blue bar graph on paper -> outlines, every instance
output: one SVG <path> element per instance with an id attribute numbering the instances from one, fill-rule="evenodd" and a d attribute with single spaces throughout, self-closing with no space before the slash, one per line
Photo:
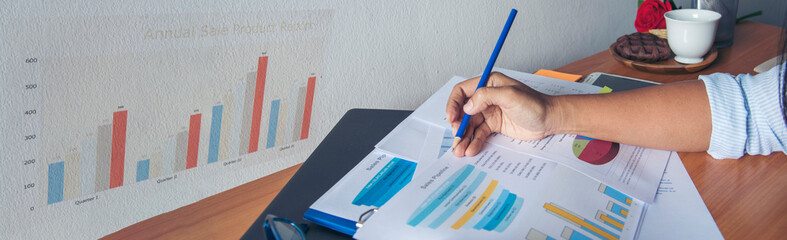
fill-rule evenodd
<path id="1" fill-rule="evenodd" d="M 461 185 L 474 169 L 474 166 L 468 164 L 453 174 L 431 194 L 427 198 L 415 211 L 408 219 L 407 224 L 411 226 L 416 226 L 421 222 L 439 206 Z"/>
<path id="2" fill-rule="evenodd" d="M 628 196 L 617 190 L 611 187 L 602 184 L 601 186 L 600 184 L 599 190 L 608 196 L 619 201 L 620 202 L 629 206 L 631 206 L 632 199 Z"/>
<path id="3" fill-rule="evenodd" d="M 519 212 L 519 211 L 522 207 L 524 200 L 522 197 L 517 197 L 514 203 L 514 204 L 506 214 L 508 215 L 502 220 L 502 221 L 494 230 L 494 231 L 499 232 L 501 232 L 507 228 L 513 220 L 513 217 L 507 217 L 510 216 L 516 216 Z"/>
<path id="4" fill-rule="evenodd" d="M 268 131 L 266 148 L 271 148 L 275 146 L 275 144 L 277 132 L 276 133 L 278 122 L 278 118 L 280 101 L 278 98 L 277 100 L 273 100 L 271 104 L 271 108 L 269 124 Z"/>
<path id="5" fill-rule="evenodd" d="M 393 158 L 374 176 L 356 196 L 352 202 L 352 204 L 360 206 L 372 206 L 379 207 L 384 204 L 407 184 L 411 181 L 417 164 L 413 162 L 398 158 Z"/>
<path id="6" fill-rule="evenodd" d="M 146 180 L 149 178 L 150 163 L 150 159 L 146 159 L 137 162 L 137 166 L 136 181 L 138 182 Z"/>
<path id="7" fill-rule="evenodd" d="M 453 215 L 464 202 L 477 189 L 486 177 L 488 173 L 481 171 L 479 171 L 474 180 L 454 201 L 442 214 L 429 225 L 430 228 L 435 229 L 441 225 L 452 215 Z"/>
<path id="8" fill-rule="evenodd" d="M 65 165 L 63 161 L 55 163 L 48 164 L 48 191 L 47 200 L 48 204 L 56 203 L 63 200 L 64 184 L 64 170 Z"/>
<path id="9" fill-rule="evenodd" d="M 607 207 L 607 210 L 623 218 L 627 218 L 628 212 L 629 211 L 625 208 L 615 203 L 610 201 Z"/>
<path id="10" fill-rule="evenodd" d="M 486 215 L 487 211 L 489 211 L 495 203 L 497 199 L 505 189 L 498 184 L 494 189 L 492 193 L 489 195 L 487 200 L 484 204 L 482 210 L 477 211 L 471 218 L 467 223 L 476 223 L 474 224 L 465 224 L 462 228 L 470 229 L 474 229 L 479 230 L 475 228 L 475 224 L 481 222 Z"/>
<path id="11" fill-rule="evenodd" d="M 360 201 L 365 205 L 372 205 L 386 193 L 391 187 L 392 183 L 396 181 L 396 177 L 403 173 L 406 169 L 405 170 L 406 166 L 398 163 L 394 163 L 393 167 L 389 169 L 371 189 L 362 197 Z"/>
<path id="12" fill-rule="evenodd" d="M 485 230 L 490 231 L 495 229 L 500 223 L 510 210 L 511 208 L 514 204 L 517 198 L 516 194 L 510 193 L 509 193 L 503 204 L 500 209 L 490 220 L 483 228 Z"/>
<path id="13" fill-rule="evenodd" d="M 365 186 L 356 196 L 352 202 L 352 204 L 360 206 L 363 205 L 369 205 L 367 195 L 369 195 L 369 192 L 372 192 L 376 185 L 387 175 L 388 175 L 392 168 L 396 167 L 398 162 L 398 158 L 394 158 L 385 165 Z"/>
<path id="14" fill-rule="evenodd" d="M 497 198 L 494 204 L 490 210 L 485 213 L 481 221 L 479 221 L 475 226 L 474 224 L 473 228 L 479 230 L 485 227 L 501 209 L 502 208 L 504 203 L 511 194 L 509 190 L 506 189 L 505 188 Z"/>
<path id="15" fill-rule="evenodd" d="M 223 105 L 217 105 L 212 108 L 212 116 L 210 132 L 209 141 L 209 147 L 207 163 L 212 163 L 218 161 L 218 155 L 220 136 L 221 124 L 223 108 Z"/>
<path id="16" fill-rule="evenodd" d="M 411 181 L 417 164 L 416 163 L 403 160 L 400 160 L 400 164 L 401 163 L 407 164 L 399 174 L 395 175 L 395 179 L 390 184 L 386 186 L 388 189 L 376 200 L 372 203 L 372 206 L 379 207 L 383 205 L 402 189 L 405 185 Z"/>

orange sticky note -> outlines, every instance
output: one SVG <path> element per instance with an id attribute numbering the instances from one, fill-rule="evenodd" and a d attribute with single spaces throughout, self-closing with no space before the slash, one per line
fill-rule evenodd
<path id="1" fill-rule="evenodd" d="M 543 69 L 541 69 L 536 72 L 533 74 L 548 77 L 565 80 L 575 82 L 582 78 L 582 75 L 578 75 L 565 73 L 549 70 Z"/>

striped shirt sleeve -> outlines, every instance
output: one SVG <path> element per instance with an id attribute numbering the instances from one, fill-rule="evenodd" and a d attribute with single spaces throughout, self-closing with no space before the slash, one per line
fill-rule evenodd
<path id="1" fill-rule="evenodd" d="M 735 77 L 729 74 L 717 73 L 709 75 L 702 75 L 698 77 L 704 82 L 710 105 L 712 117 L 712 132 L 708 153 L 716 159 L 733 158 L 741 158 L 744 154 L 757 155 L 765 155 L 785 149 L 785 144 L 787 140 L 787 129 L 782 112 L 783 98 L 782 87 L 784 83 L 781 79 L 780 71 L 785 69 L 784 63 L 758 75 L 741 74 Z"/>

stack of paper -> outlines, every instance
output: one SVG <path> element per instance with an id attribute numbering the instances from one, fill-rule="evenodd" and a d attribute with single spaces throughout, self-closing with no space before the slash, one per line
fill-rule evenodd
<path id="1" fill-rule="evenodd" d="M 448 124 L 445 119 L 445 104 L 453 86 L 466 78 L 454 77 L 432 96 L 379 143 L 374 150 L 312 206 L 303 217 L 360 239 L 445 238 L 457 239 L 504 238 L 551 239 L 635 239 L 649 203 L 653 203 L 666 165 L 671 156 L 670 152 L 635 147 L 574 135 L 554 135 L 538 141 L 521 141 L 497 134 L 489 138 L 483 151 L 474 157 L 457 158 L 448 152 L 453 138 Z M 600 92 L 600 87 L 576 83 L 502 69 L 497 70 L 539 91 L 550 95 L 571 94 L 591 94 Z M 381 208 L 356 233 L 356 224 L 361 214 L 373 208 Z"/>

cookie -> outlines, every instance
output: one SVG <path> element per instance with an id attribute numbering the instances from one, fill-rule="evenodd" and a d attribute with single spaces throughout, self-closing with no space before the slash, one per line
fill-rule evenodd
<path id="1" fill-rule="evenodd" d="M 617 44 L 615 48 L 616 52 L 624 58 L 631 60 L 651 63 L 652 62 L 657 62 L 669 59 L 672 53 L 669 47 L 666 39 L 663 39 L 649 33 L 641 33 L 637 32 L 632 34 L 622 36 L 617 39 Z"/>

